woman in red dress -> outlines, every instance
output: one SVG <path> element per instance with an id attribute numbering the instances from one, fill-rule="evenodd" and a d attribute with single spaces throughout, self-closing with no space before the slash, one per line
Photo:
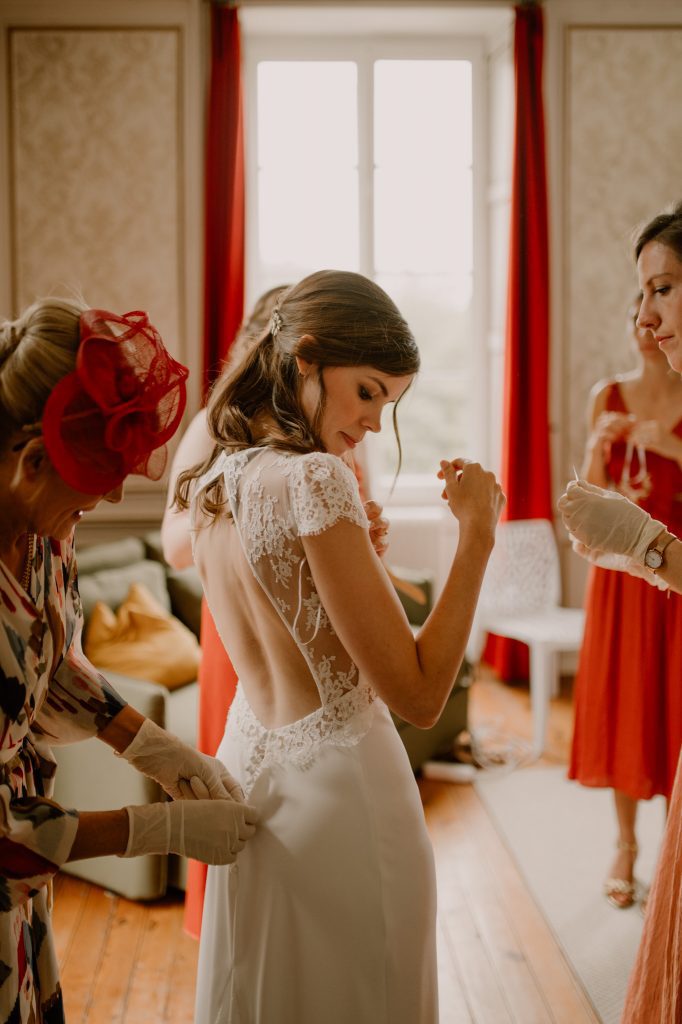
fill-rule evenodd
<path id="1" fill-rule="evenodd" d="M 585 635 L 575 687 L 575 725 L 569 776 L 586 786 L 613 788 L 617 827 L 616 854 L 603 887 L 612 906 L 629 908 L 637 898 L 634 870 L 637 851 L 635 827 L 638 801 L 660 794 L 670 798 L 682 740 L 682 691 L 679 685 L 679 667 L 682 662 L 682 596 L 669 595 L 630 575 L 594 566 L 591 570 L 587 593 Z M 638 356 L 638 366 L 633 372 L 598 384 L 593 391 L 588 443 L 581 475 L 591 483 L 620 491 L 677 535 L 682 535 L 682 378 L 672 370 L 650 331 L 636 326 L 640 297 L 628 315 L 628 324 Z"/>
<path id="2" fill-rule="evenodd" d="M 668 819 L 656 872 L 648 902 L 643 934 L 629 984 L 621 1024 L 682 1024 L 682 756 L 670 802 Z M 559 503 L 565 524 L 574 541 L 574 548 L 593 562 L 608 559 L 610 563 L 658 584 L 662 582 L 682 595 L 682 543 L 642 510 L 618 496 L 577 480 L 571 483 Z M 682 374 L 682 201 L 674 209 L 658 215 L 642 230 L 635 248 L 643 297 L 637 323 L 650 331 L 676 373 Z M 677 664 L 679 640 L 670 637 L 670 664 Z M 624 627 L 636 625 L 623 620 Z"/>

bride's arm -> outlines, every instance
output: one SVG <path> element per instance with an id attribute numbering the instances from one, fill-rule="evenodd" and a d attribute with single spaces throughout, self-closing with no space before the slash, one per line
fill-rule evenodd
<path id="1" fill-rule="evenodd" d="M 483 577 L 494 542 L 494 529 L 504 500 L 493 475 L 484 471 L 477 464 L 467 464 L 460 476 L 451 466 L 444 471 L 449 504 L 459 521 L 459 541 L 445 586 L 426 622 L 415 640 L 394 590 L 373 551 L 366 532 L 346 520 L 319 534 L 303 538 L 310 569 L 323 605 L 339 638 L 365 678 L 392 710 L 408 722 L 427 729 L 437 720 L 448 698 L 463 658 Z"/>
<path id="2" fill-rule="evenodd" d="M 169 475 L 167 504 L 161 526 L 161 538 L 164 557 L 174 569 L 182 569 L 193 564 L 190 530 L 190 514 L 188 509 L 180 510 L 174 507 L 175 487 L 180 472 L 204 461 L 211 453 L 213 446 L 206 425 L 206 410 L 202 409 L 195 415 L 176 450 Z"/>

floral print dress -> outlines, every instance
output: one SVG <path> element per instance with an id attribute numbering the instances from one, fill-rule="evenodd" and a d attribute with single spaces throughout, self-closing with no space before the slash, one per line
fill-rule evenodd
<path id="1" fill-rule="evenodd" d="M 52 878 L 68 857 L 79 825 L 77 811 L 64 809 L 51 800 L 56 765 L 50 746 L 85 739 L 98 733 L 126 704 L 81 653 L 83 619 L 78 589 L 73 542 L 38 537 L 27 594 L 9 570 L 0 563 L 0 1023 L 57 1024 L 65 1019 L 50 920 Z"/>

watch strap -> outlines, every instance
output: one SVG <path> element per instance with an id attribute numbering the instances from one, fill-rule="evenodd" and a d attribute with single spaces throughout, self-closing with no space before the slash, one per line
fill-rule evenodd
<path id="1" fill-rule="evenodd" d="M 655 551 L 659 553 L 663 559 L 664 553 L 667 548 L 678 537 L 667 530 L 658 536 L 655 542 L 651 544 L 647 550 L 647 555 L 649 551 Z M 652 571 L 656 572 L 665 566 L 665 560 L 662 560 L 660 565 Z"/>

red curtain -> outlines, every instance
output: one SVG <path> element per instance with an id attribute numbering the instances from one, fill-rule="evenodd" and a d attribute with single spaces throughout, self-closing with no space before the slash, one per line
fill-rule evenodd
<path id="1" fill-rule="evenodd" d="M 203 384 L 205 393 L 219 373 L 224 359 L 243 319 L 244 305 L 244 236 L 245 230 L 243 121 L 240 65 L 241 57 L 238 10 L 214 3 L 211 13 L 211 70 L 208 112 L 205 183 L 205 259 Z"/>
<path id="2" fill-rule="evenodd" d="M 239 23 L 237 10 L 213 4 L 211 15 L 211 72 L 208 111 L 205 187 L 205 261 L 203 386 L 205 395 L 216 377 L 242 322 L 244 307 L 244 155 Z M 226 717 L 237 683 L 235 671 L 223 646 L 205 601 L 202 605 L 201 638 L 202 657 L 199 672 L 198 749 L 214 756 L 222 736 Z M 207 868 L 203 863 L 189 859 L 183 928 L 192 936 L 199 938 Z"/>
<path id="3" fill-rule="evenodd" d="M 515 7 L 515 69 L 516 103 L 504 389 L 502 465 L 501 478 L 507 498 L 506 519 L 552 518 L 548 399 L 549 345 L 549 270 L 544 118 L 542 91 L 543 46 L 543 14 L 540 4 L 530 3 Z M 527 647 L 501 638 L 490 638 L 484 658 L 493 665 L 504 679 L 528 678 Z"/>

